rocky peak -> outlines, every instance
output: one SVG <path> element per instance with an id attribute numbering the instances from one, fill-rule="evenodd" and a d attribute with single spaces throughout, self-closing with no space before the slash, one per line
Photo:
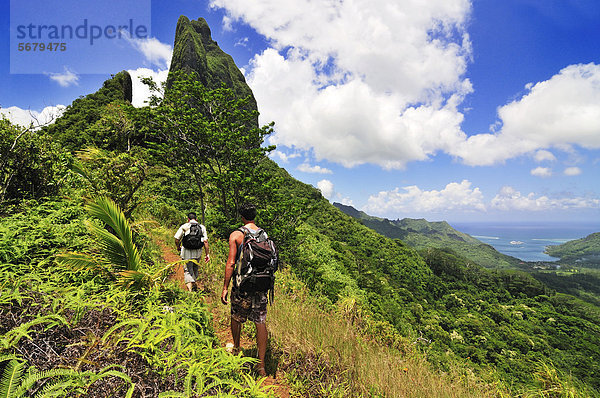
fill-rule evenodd
<path id="1" fill-rule="evenodd" d="M 172 59 L 169 72 L 180 71 L 187 73 L 194 71 L 198 74 L 200 81 L 207 87 L 212 89 L 217 88 L 223 83 L 234 91 L 239 98 L 244 98 L 250 96 L 250 109 L 257 110 L 257 104 L 250 88 L 247 84 L 244 77 L 231 56 L 221 50 L 216 41 L 212 40 L 210 27 L 204 18 L 190 21 L 186 16 L 180 16 L 177 25 Z M 171 86 L 168 78 L 167 83 L 167 89 Z"/>

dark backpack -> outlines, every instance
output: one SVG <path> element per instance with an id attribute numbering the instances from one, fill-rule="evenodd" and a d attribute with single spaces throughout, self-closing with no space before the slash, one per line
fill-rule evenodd
<path id="1" fill-rule="evenodd" d="M 275 276 L 278 266 L 278 262 L 277 253 L 274 242 L 270 239 L 265 231 L 259 228 L 255 233 L 244 227 L 237 229 L 244 233 L 244 237 L 242 245 L 238 249 L 238 265 L 235 271 L 234 286 L 244 292 L 270 292 L 270 301 L 273 302 L 273 293 Z"/>
<path id="2" fill-rule="evenodd" d="M 182 245 L 187 249 L 200 249 L 203 245 L 202 236 L 203 238 L 202 228 L 199 223 L 190 223 L 190 230 L 188 234 L 183 236 L 182 241 Z"/>

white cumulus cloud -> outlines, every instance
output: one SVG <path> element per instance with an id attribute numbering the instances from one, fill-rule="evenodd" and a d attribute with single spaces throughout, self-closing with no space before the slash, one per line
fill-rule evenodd
<path id="1" fill-rule="evenodd" d="M 166 82 L 168 71 L 167 69 L 161 70 L 154 70 L 146 68 L 139 68 L 135 70 L 128 70 L 132 79 L 132 105 L 136 107 L 142 107 L 147 105 L 146 102 L 150 97 L 151 94 L 159 94 L 157 93 L 151 93 L 147 85 L 143 84 L 140 79 L 143 77 L 150 77 L 160 86 L 161 83 Z"/>
<path id="2" fill-rule="evenodd" d="M 472 89 L 464 75 L 471 52 L 470 42 L 464 28 L 470 12 L 470 3 L 466 0 L 439 0 L 423 2 L 406 1 L 358 0 L 352 2 L 293 0 L 266 0 L 254 2 L 250 8 L 243 0 L 212 0 L 211 6 L 226 8 L 229 18 L 245 21 L 270 40 L 271 47 L 254 58 L 249 65 L 247 77 L 259 104 L 262 119 L 276 121 L 276 131 L 272 138 L 274 143 L 313 151 L 317 160 L 327 159 L 349 166 L 370 162 L 388 168 L 401 168 L 409 161 L 426 159 L 439 150 L 446 150 L 464 139 L 459 127 L 463 117 L 455 108 Z"/>
<path id="3" fill-rule="evenodd" d="M 452 149 L 451 153 L 471 165 L 491 165 L 535 150 L 553 147 L 568 151 L 574 145 L 589 149 L 600 149 L 600 65 L 592 64 L 570 65 L 548 80 L 527 86 L 528 92 L 525 96 L 500 108 L 497 112 L 501 122 L 501 129 L 496 134 L 481 134 L 472 136 L 458 146 Z M 544 152 L 537 152 L 536 159 L 550 157 Z"/>
<path id="4" fill-rule="evenodd" d="M 132 105 L 138 107 L 145 106 L 151 94 L 147 86 L 140 81 L 140 77 L 151 77 L 158 84 L 165 82 L 167 78 L 172 56 L 172 46 L 161 42 L 157 39 L 153 37 L 140 39 L 125 36 L 132 46 L 144 55 L 148 67 L 142 67 L 135 70 L 128 70 L 132 78 L 133 85 L 132 92 Z"/>
<path id="5" fill-rule="evenodd" d="M 146 60 L 150 64 L 147 66 L 154 66 L 160 69 L 168 69 L 171 63 L 172 51 L 172 47 L 168 44 L 162 43 L 157 39 L 152 37 L 148 38 L 133 38 L 125 36 L 129 43 L 136 49 L 143 54 Z"/>
<path id="6" fill-rule="evenodd" d="M 325 198 L 330 199 L 333 197 L 335 191 L 334 190 L 334 185 L 330 180 L 324 179 L 317 183 L 317 187 Z"/>
<path id="7" fill-rule="evenodd" d="M 68 87 L 73 85 L 77 85 L 79 81 L 79 76 L 75 73 L 69 69 L 65 67 L 63 73 L 47 73 L 50 79 L 58 83 L 62 87 Z"/>
<path id="8" fill-rule="evenodd" d="M 582 174 L 582 170 L 578 167 L 568 167 L 564 170 L 564 174 L 567 176 L 576 176 Z"/>
<path id="9" fill-rule="evenodd" d="M 370 196 L 366 205 L 363 210 L 370 214 L 382 215 L 391 214 L 418 214 L 435 212 L 456 211 L 485 211 L 486 207 L 483 200 L 483 195 L 479 188 L 472 188 L 469 180 L 464 180 L 459 183 L 454 182 L 447 184 L 445 188 L 441 190 L 423 190 L 416 186 L 408 186 L 401 188 L 396 188 L 391 191 L 382 191 L 375 195 Z"/>
<path id="10" fill-rule="evenodd" d="M 312 166 L 307 163 L 303 163 L 297 167 L 297 170 L 307 173 L 327 174 L 331 174 L 333 173 L 330 169 L 324 168 L 318 165 Z"/>
<path id="11" fill-rule="evenodd" d="M 534 160 L 539 163 L 546 161 L 553 162 L 557 160 L 554 154 L 547 150 L 539 150 L 535 152 L 534 156 Z"/>
<path id="12" fill-rule="evenodd" d="M 278 158 L 285 163 L 288 163 L 290 160 L 302 156 L 298 153 L 287 153 L 279 150 L 275 150 L 269 154 L 269 157 L 273 158 L 277 157 Z"/>
<path id="13" fill-rule="evenodd" d="M 552 169 L 544 167 L 538 167 L 536 168 L 531 170 L 530 174 L 534 176 L 540 177 L 544 178 L 553 176 L 552 175 Z"/>

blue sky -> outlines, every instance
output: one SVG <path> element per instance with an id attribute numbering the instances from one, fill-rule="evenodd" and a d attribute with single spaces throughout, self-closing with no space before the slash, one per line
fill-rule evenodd
<path id="1" fill-rule="evenodd" d="M 33 113 L 40 121 L 82 95 L 96 91 L 109 76 L 125 68 L 134 76 L 151 75 L 157 79 L 165 79 L 178 16 L 207 19 L 214 39 L 233 58 L 244 73 L 258 101 L 262 124 L 275 120 L 275 132 L 269 140 L 279 147 L 271 157 L 298 179 L 318 187 L 328 199 L 349 204 L 368 213 L 393 219 L 406 217 L 453 221 L 600 221 L 600 53 L 597 45 L 600 41 L 600 3 L 593 0 L 431 0 L 426 2 L 362 0 L 294 0 L 124 1 L 134 8 L 111 14 L 111 0 L 97 1 L 83 9 L 57 4 L 58 13 L 41 12 L 30 17 L 39 24 L 61 17 L 68 24 L 77 24 L 83 16 L 104 25 L 135 17 L 150 28 L 147 36 L 112 42 L 119 50 L 97 45 L 85 55 L 78 51 L 80 63 L 65 57 L 63 63 L 38 58 L 34 65 L 41 73 L 11 74 L 11 45 L 19 42 L 10 31 L 10 1 L 0 1 L 0 111 L 14 120 L 25 124 Z M 145 93 L 137 82 L 134 87 L 134 105 L 142 106 Z M 92 66 L 103 73 L 88 74 Z"/>

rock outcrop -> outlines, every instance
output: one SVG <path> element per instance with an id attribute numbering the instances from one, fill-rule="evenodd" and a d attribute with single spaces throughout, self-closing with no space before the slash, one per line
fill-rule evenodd
<path id="1" fill-rule="evenodd" d="M 221 50 L 216 41 L 212 40 L 210 29 L 205 19 L 201 18 L 190 21 L 186 16 L 181 16 L 177 23 L 173 54 L 169 74 L 175 71 L 181 71 L 185 73 L 196 72 L 202 84 L 206 87 L 212 89 L 220 87 L 222 83 L 233 90 L 238 98 L 250 97 L 249 108 L 257 111 L 256 101 L 250 88 L 247 84 L 244 77 L 231 56 Z M 169 89 L 171 76 L 167 81 L 167 90 Z"/>

